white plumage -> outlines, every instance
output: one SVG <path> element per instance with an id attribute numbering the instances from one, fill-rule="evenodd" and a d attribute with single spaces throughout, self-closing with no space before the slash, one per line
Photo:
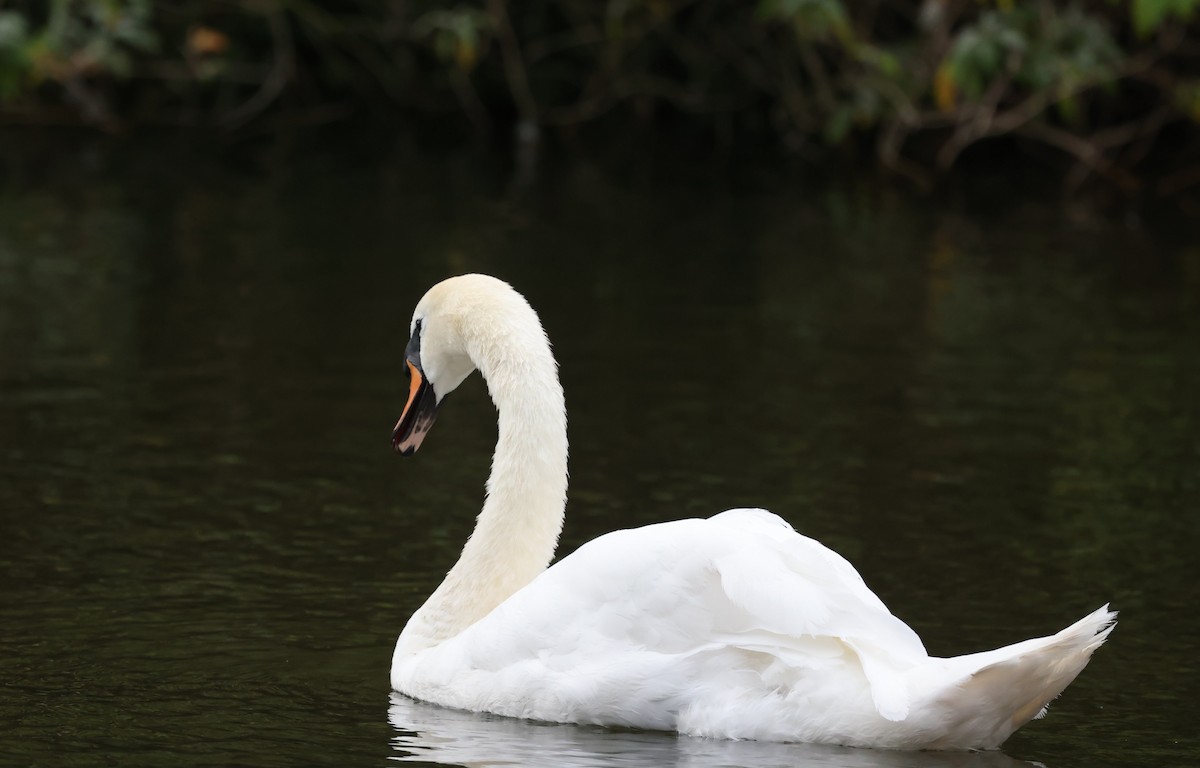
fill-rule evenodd
<path id="1" fill-rule="evenodd" d="M 701 736 L 911 749 L 993 748 L 1036 715 L 1075 678 L 1112 629 L 1115 616 L 1104 607 L 1057 634 L 978 654 L 945 659 L 930 657 L 914 631 L 890 613 L 846 560 L 765 510 L 735 509 L 707 519 L 680 520 L 602 535 L 547 569 L 562 524 L 566 482 L 565 410 L 552 356 L 536 315 L 520 295 L 495 278 L 467 274 L 433 287 L 416 309 L 408 356 L 414 379 L 412 393 L 393 437 L 398 451 L 414 451 L 429 426 L 436 403 L 476 367 L 482 371 L 499 412 L 499 436 L 484 509 L 461 557 L 434 595 L 413 615 L 397 643 L 391 674 L 393 688 L 415 698 L 457 708 L 531 719 L 669 730 Z"/>

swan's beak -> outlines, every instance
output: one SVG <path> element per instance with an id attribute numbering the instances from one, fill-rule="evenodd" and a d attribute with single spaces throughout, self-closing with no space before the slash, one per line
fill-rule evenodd
<path id="1" fill-rule="evenodd" d="M 416 451 L 435 420 L 437 407 L 437 399 L 434 390 L 418 364 L 408 358 L 407 363 L 411 377 L 409 397 L 401 416 L 393 430 L 392 442 L 394 450 L 403 455 L 410 455 Z"/>

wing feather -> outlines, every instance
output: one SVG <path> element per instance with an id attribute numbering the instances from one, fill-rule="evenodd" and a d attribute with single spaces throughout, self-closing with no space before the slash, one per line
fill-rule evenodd
<path id="1" fill-rule="evenodd" d="M 625 709 L 653 719 L 645 710 L 661 707 L 664 719 L 688 704 L 686 698 L 715 679 L 729 685 L 785 686 L 804 683 L 809 672 L 857 662 L 870 688 L 870 699 L 883 718 L 901 720 L 909 709 L 903 671 L 927 655 L 918 636 L 885 608 L 847 561 L 818 542 L 798 534 L 783 519 L 762 510 L 732 510 L 706 520 L 682 520 L 606 534 L 557 563 L 438 652 L 451 655 L 457 667 L 478 670 L 482 676 L 461 682 L 464 696 L 492 696 L 496 702 L 464 701 L 463 706 L 548 719 L 619 722 Z M 533 688 L 544 692 L 534 704 L 509 701 Z M 573 706 L 603 707 L 609 690 L 612 711 L 582 713 Z"/>

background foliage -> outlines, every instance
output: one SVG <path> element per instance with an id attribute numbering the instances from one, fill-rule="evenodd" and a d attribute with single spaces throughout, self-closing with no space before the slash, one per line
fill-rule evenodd
<path id="1" fill-rule="evenodd" d="M 329 121 L 376 103 L 396 104 L 415 120 L 456 116 L 482 134 L 518 125 L 518 137 L 629 120 L 683 126 L 725 141 L 750 139 L 817 157 L 864 151 L 885 166 L 922 184 L 954 166 L 965 150 L 987 140 L 1006 137 L 1069 159 L 1072 184 L 1097 174 L 1124 185 L 1137 186 L 1151 158 L 1159 158 L 1158 189 L 1167 194 L 1200 182 L 1195 130 L 1200 120 L 1200 0 L 1114 0 L 1076 3 L 942 0 L 757 0 L 527 0 L 390 0 L 184 0 L 165 4 L 140 0 L 0 0 L 0 114 L 10 121 L 83 121 L 113 130 L 139 122 L 209 124 L 234 129 L 266 119 Z"/>

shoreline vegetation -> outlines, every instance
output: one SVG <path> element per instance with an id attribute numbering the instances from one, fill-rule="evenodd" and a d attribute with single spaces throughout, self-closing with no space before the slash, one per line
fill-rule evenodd
<path id="1" fill-rule="evenodd" d="M 1197 191 L 1200 180 L 1200 0 L 1111 0 L 1096 2 L 908 0 L 674 0 L 413 2 L 404 0 L 181 0 L 0 0 L 0 125 L 84 125 L 115 134 L 146 125 L 196 126 L 237 134 L 283 123 L 319 124 L 344 120 L 380 105 L 414 124 L 451 125 L 468 137 L 513 133 L 520 147 L 552 134 L 578 136 L 627 124 L 682 131 L 717 146 L 744 142 L 814 162 L 866 161 L 926 189 L 961 165 L 965 155 L 1001 147 L 1059 171 L 1068 190 L 1099 180 L 1122 191 L 1168 197 Z"/>

